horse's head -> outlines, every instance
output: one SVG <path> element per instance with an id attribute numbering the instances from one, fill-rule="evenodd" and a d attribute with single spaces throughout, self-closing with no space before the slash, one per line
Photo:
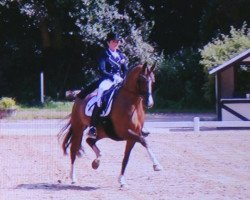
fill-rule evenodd
<path id="1" fill-rule="evenodd" d="M 123 83 L 123 86 L 125 90 L 134 95 L 141 97 L 143 100 L 144 105 L 149 108 L 153 106 L 154 102 L 152 96 L 152 84 L 155 80 L 154 75 L 155 64 L 151 67 L 147 67 L 147 63 L 143 64 L 145 65 L 140 65 L 130 69 L 127 74 L 125 79 Z"/>
<path id="2" fill-rule="evenodd" d="M 154 103 L 152 95 L 152 84 L 155 82 L 154 71 L 156 65 L 154 64 L 151 68 L 147 67 L 147 63 L 145 63 L 142 67 L 141 71 L 137 79 L 137 90 L 139 95 L 142 96 L 142 97 L 144 101 L 144 105 L 149 108 L 151 108 L 152 107 Z"/>

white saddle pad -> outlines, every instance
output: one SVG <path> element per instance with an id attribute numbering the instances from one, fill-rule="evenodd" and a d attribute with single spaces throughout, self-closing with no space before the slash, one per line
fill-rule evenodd
<path id="1" fill-rule="evenodd" d="M 97 101 L 97 97 L 96 95 L 92 97 L 88 102 L 85 108 L 85 115 L 88 116 L 92 116 L 93 111 L 95 104 Z M 104 108 L 100 116 L 104 117 L 109 115 L 109 113 L 110 113 L 113 101 L 113 98 L 114 92 L 113 90 L 112 94 L 111 94 L 106 107 L 105 110 Z"/>

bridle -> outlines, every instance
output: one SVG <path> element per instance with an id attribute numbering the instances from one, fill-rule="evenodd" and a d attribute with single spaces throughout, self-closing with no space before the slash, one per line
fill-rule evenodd
<path id="1" fill-rule="evenodd" d="M 147 105 L 149 102 L 149 98 L 151 103 L 153 101 L 152 96 L 152 83 L 155 82 L 153 71 L 155 67 L 155 65 L 154 65 L 150 68 L 151 69 L 147 68 L 146 63 L 145 63 L 142 70 L 138 76 L 136 82 L 135 91 L 134 88 L 132 89 L 125 87 L 123 87 L 123 89 L 131 94 L 132 94 L 142 100 L 144 100 L 144 106 L 146 103 L 146 107 L 152 107 Z"/>
<path id="2" fill-rule="evenodd" d="M 144 99 L 152 94 L 153 93 L 149 92 L 149 88 L 146 89 L 148 90 L 144 90 L 143 87 L 142 83 L 144 82 L 145 85 L 145 82 L 148 86 L 150 79 L 149 81 L 150 76 L 149 78 L 145 75 L 144 74 L 140 74 L 137 80 L 138 95 L 143 97 Z"/>

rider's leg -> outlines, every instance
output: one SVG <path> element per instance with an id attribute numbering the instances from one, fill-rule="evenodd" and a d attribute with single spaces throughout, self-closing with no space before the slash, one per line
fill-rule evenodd
<path id="1" fill-rule="evenodd" d="M 101 113 L 102 109 L 101 110 L 102 102 L 102 96 L 104 91 L 102 87 L 99 87 L 97 93 L 97 102 L 94 107 L 91 119 L 89 135 L 96 136 L 96 128 L 98 121 L 98 119 Z"/>
<path id="2" fill-rule="evenodd" d="M 100 84 L 98 88 L 97 95 L 97 104 L 100 108 L 101 107 L 102 101 L 102 96 L 104 91 L 110 89 L 113 84 L 114 83 L 110 80 L 108 79 L 104 79 L 106 80 L 103 80 Z"/>
<path id="3" fill-rule="evenodd" d="M 95 105 L 95 107 L 94 107 L 91 119 L 90 125 L 90 129 L 88 135 L 92 137 L 96 137 L 96 127 L 98 123 L 98 119 L 101 112 L 101 108 L 99 107 L 97 106 L 99 105 Z"/>
<path id="4" fill-rule="evenodd" d="M 101 108 L 102 100 L 101 102 L 102 96 L 104 91 L 109 89 L 113 84 L 113 82 L 111 80 L 107 79 L 102 81 L 98 88 L 97 95 L 97 103 L 94 108 L 91 119 L 89 134 L 89 136 L 94 137 L 96 137 L 96 127 L 98 123 L 98 120 L 102 110 Z"/>
<path id="5" fill-rule="evenodd" d="M 105 90 L 101 87 L 99 87 L 97 94 L 97 106 L 100 108 L 102 104 L 102 97 L 103 93 Z"/>

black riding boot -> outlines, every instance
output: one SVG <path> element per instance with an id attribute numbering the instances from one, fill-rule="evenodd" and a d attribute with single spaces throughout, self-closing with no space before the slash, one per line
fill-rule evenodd
<path id="1" fill-rule="evenodd" d="M 91 137 L 96 137 L 96 127 L 98 123 L 99 117 L 99 116 L 101 113 L 101 108 L 96 105 L 95 104 L 91 118 L 90 129 L 88 135 Z"/>

